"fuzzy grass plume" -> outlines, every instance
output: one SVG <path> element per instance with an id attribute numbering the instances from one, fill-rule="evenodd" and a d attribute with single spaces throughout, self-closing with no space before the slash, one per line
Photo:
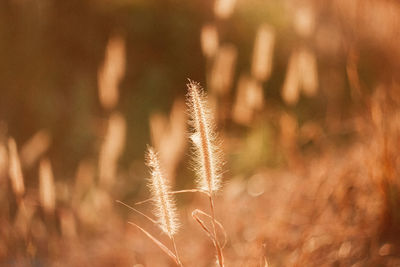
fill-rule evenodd
<path id="1" fill-rule="evenodd" d="M 11 180 L 11 185 L 14 192 L 17 197 L 18 198 L 23 196 L 25 192 L 24 180 L 22 172 L 21 165 L 18 153 L 17 145 L 14 139 L 15 138 L 9 138 L 8 142 L 9 156 L 9 176 Z"/>
<path id="2" fill-rule="evenodd" d="M 176 207 L 168 186 L 162 173 L 157 153 L 156 153 L 152 147 L 148 147 L 147 158 L 147 164 L 150 169 L 151 178 L 149 186 L 154 199 L 156 208 L 155 210 L 155 214 L 158 219 L 158 222 L 162 230 L 171 238 L 178 230 L 179 226 L 177 214 Z"/>
<path id="3" fill-rule="evenodd" d="M 43 207 L 45 212 L 52 214 L 54 211 L 56 203 L 55 186 L 54 182 L 54 178 L 51 165 L 50 160 L 46 159 L 40 160 L 39 171 L 39 196 L 40 202 Z"/>
<path id="4" fill-rule="evenodd" d="M 188 103 L 191 122 L 194 132 L 191 136 L 191 139 L 195 148 L 195 163 L 197 164 L 196 171 L 198 176 L 197 183 L 200 190 L 208 191 L 209 196 L 212 228 L 212 232 L 202 226 L 203 229 L 210 234 L 210 237 L 213 242 L 216 249 L 219 267 L 224 267 L 224 259 L 221 246 L 220 245 L 217 236 L 215 215 L 214 210 L 214 204 L 213 195 L 221 188 L 221 158 L 219 150 L 219 146 L 209 107 L 207 105 L 207 101 L 206 96 L 201 87 L 200 84 L 189 80 L 188 86 Z M 194 217 L 200 224 L 202 223 Z"/>
<path id="5" fill-rule="evenodd" d="M 188 104 L 191 121 L 190 121 L 194 131 L 191 136 L 191 141 L 193 142 L 195 149 L 195 154 L 196 172 L 198 177 L 197 182 L 199 189 L 206 191 L 211 195 L 218 191 L 221 186 L 221 159 L 218 142 L 213 123 L 211 113 L 206 101 L 206 96 L 199 83 L 189 80 L 188 86 Z"/>

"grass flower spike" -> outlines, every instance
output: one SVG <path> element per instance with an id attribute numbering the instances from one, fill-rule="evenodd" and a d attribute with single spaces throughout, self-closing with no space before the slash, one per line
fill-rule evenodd
<path id="1" fill-rule="evenodd" d="M 212 195 L 221 188 L 221 159 L 216 136 L 214 129 L 214 125 L 212 121 L 212 117 L 206 101 L 206 96 L 199 84 L 193 81 L 189 80 L 188 86 L 188 103 L 191 120 L 191 124 L 194 130 L 191 136 L 191 139 L 195 147 L 196 167 L 196 172 L 198 176 L 197 183 L 200 190 L 206 191 L 211 195 Z"/>
<path id="2" fill-rule="evenodd" d="M 199 84 L 190 80 L 186 87 L 188 87 L 188 103 L 191 122 L 194 132 L 191 136 L 191 139 L 195 148 L 195 154 L 196 172 L 198 176 L 197 180 L 198 188 L 207 192 L 209 196 L 212 228 L 212 232 L 211 234 L 207 228 L 202 228 L 212 235 L 210 235 L 216 249 L 219 267 L 224 267 L 224 258 L 222 253 L 222 249 L 220 245 L 217 237 L 213 195 L 221 188 L 221 156 L 218 148 L 219 146 L 214 128 L 210 111 L 207 105 L 205 94 Z"/>
<path id="3" fill-rule="evenodd" d="M 155 213 L 158 219 L 158 222 L 162 230 L 171 238 L 178 230 L 179 226 L 176 208 L 174 201 L 171 194 L 169 192 L 169 187 L 166 182 L 162 173 L 159 162 L 158 156 L 152 147 L 149 146 L 147 154 L 147 164 L 150 169 L 151 176 L 150 185 L 151 192 L 153 196 L 155 203 L 156 208 Z"/>

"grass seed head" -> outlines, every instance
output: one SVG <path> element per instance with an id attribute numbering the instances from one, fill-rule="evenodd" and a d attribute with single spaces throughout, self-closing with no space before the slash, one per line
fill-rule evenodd
<path id="1" fill-rule="evenodd" d="M 55 208 L 56 199 L 55 194 L 55 190 L 54 179 L 52 170 L 50 162 L 48 159 L 44 159 L 40 161 L 39 170 L 39 184 L 40 202 L 44 209 L 46 213 L 53 213 Z"/>
<path id="2" fill-rule="evenodd" d="M 15 141 L 13 138 L 9 138 L 8 142 L 9 156 L 9 174 L 11 181 L 12 188 L 14 192 L 17 197 L 21 197 L 25 192 L 24 180 L 21 167 L 20 159 L 18 153 L 17 146 Z"/>
<path id="3" fill-rule="evenodd" d="M 156 208 L 155 210 L 155 214 L 158 220 L 160 226 L 164 233 L 166 233 L 170 237 L 177 233 L 179 226 L 179 222 L 175 202 L 170 193 L 170 190 L 168 185 L 161 170 L 159 159 L 157 154 L 152 147 L 148 147 L 147 158 L 147 165 L 150 169 L 151 178 L 149 186 L 154 199 Z"/>
<path id="4" fill-rule="evenodd" d="M 191 119 L 190 121 L 193 131 L 190 138 L 194 145 L 195 161 L 195 169 L 198 177 L 197 182 L 199 189 L 204 190 L 212 194 L 219 190 L 221 186 L 221 157 L 219 148 L 218 139 L 215 132 L 211 114 L 207 104 L 207 98 L 200 85 L 201 84 L 189 80 L 188 86 L 188 96 L 187 100 Z"/>

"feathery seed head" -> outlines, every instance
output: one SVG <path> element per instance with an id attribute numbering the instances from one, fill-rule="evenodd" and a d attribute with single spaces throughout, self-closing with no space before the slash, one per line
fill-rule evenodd
<path id="1" fill-rule="evenodd" d="M 54 178 L 52 170 L 50 161 L 48 159 L 44 159 L 40 161 L 39 170 L 39 186 L 40 184 L 39 190 L 40 202 L 46 212 L 50 214 L 54 212 L 56 202 L 55 189 Z"/>
<path id="2" fill-rule="evenodd" d="M 9 176 L 11 180 L 12 189 L 17 197 L 21 197 L 25 192 L 24 180 L 22 172 L 22 170 L 17 147 L 15 140 L 13 138 L 9 138 L 8 142 L 9 156 Z"/>
<path id="3" fill-rule="evenodd" d="M 155 213 L 159 224 L 164 233 L 171 237 L 178 231 L 179 224 L 175 202 L 170 193 L 169 187 L 165 180 L 160 166 L 159 159 L 157 154 L 152 147 L 148 147 L 147 158 L 147 165 L 150 169 L 151 178 L 149 186 L 154 199 L 156 208 Z"/>
<path id="4" fill-rule="evenodd" d="M 187 100 L 191 119 L 190 123 L 193 129 L 191 140 L 194 145 L 196 172 L 198 176 L 197 182 L 199 189 L 204 190 L 212 194 L 219 190 L 221 183 L 221 159 L 218 141 L 215 131 L 210 110 L 207 104 L 207 98 L 199 83 L 189 80 L 188 86 L 188 96 Z"/>

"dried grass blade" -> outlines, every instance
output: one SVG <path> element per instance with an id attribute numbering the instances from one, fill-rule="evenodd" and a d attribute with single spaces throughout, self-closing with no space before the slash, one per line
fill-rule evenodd
<path id="1" fill-rule="evenodd" d="M 221 231 L 224 236 L 224 241 L 222 246 L 220 247 L 223 248 L 226 246 L 227 242 L 227 234 L 223 226 L 219 221 L 215 219 L 215 222 L 219 227 Z M 197 209 L 195 211 L 207 217 L 211 220 L 213 220 L 212 216 L 201 210 Z"/>
<path id="2" fill-rule="evenodd" d="M 158 225 L 157 221 L 156 221 L 150 217 L 138 210 L 123 202 L 119 200 L 116 200 L 117 203 L 121 204 L 135 212 L 143 216 L 150 221 L 155 224 Z"/>
<path id="3" fill-rule="evenodd" d="M 127 222 L 130 224 L 136 227 L 140 230 L 146 235 L 162 250 L 172 259 L 173 259 L 176 264 L 179 265 L 180 265 L 175 254 L 170 250 L 163 244 L 161 242 L 148 232 L 139 226 L 132 222 Z"/>
<path id="4" fill-rule="evenodd" d="M 216 242 L 214 237 L 211 233 L 210 231 L 205 224 L 197 215 L 197 210 L 194 210 L 192 213 L 192 217 L 198 222 L 201 227 L 206 233 L 212 241 L 215 246 L 216 246 Z"/>
<path id="5" fill-rule="evenodd" d="M 202 228 L 207 234 L 212 241 L 216 249 L 218 256 L 220 266 L 222 267 L 224 266 L 224 262 L 223 258 L 222 249 L 218 242 L 217 241 L 211 233 L 204 223 L 197 215 L 197 214 L 200 210 L 197 209 L 192 212 L 192 217 L 199 223 Z M 202 212 L 200 212 L 204 214 L 206 213 Z M 215 220 L 214 220 L 215 222 L 217 221 Z"/>

